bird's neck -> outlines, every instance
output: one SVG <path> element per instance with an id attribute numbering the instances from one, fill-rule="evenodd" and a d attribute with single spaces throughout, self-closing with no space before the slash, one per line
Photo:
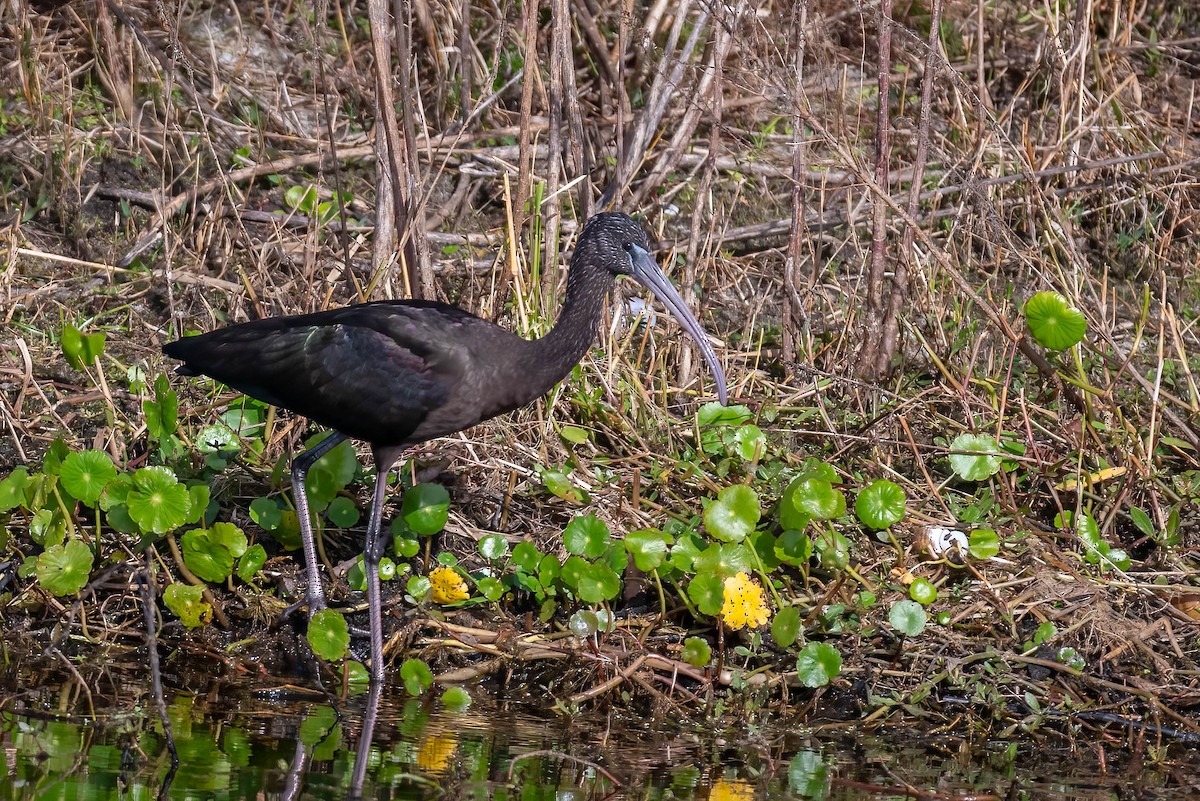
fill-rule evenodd
<path id="1" fill-rule="evenodd" d="M 530 343 L 532 354 L 530 368 L 534 384 L 539 388 L 535 397 L 542 395 L 564 378 L 586 353 L 594 342 L 605 299 L 614 282 L 614 276 L 606 270 L 591 270 L 575 267 L 569 273 L 565 300 L 557 322 L 546 335 Z"/>

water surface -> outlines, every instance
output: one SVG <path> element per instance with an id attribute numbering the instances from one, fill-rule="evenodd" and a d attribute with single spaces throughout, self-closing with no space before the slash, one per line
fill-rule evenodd
<path id="1" fill-rule="evenodd" d="M 259 676 L 168 691 L 168 714 L 181 764 L 164 796 L 173 799 L 341 799 L 356 796 L 385 799 L 786 799 L 995 798 L 1104 800 L 1128 797 L 1200 798 L 1195 751 L 1145 748 L 1140 759 L 1130 757 L 1138 747 L 1118 738 L 1077 739 L 1074 750 L 1061 745 L 1063 738 L 1045 734 L 1007 741 L 974 741 L 952 732 L 921 736 L 912 731 L 861 732 L 845 724 L 805 725 L 768 712 L 684 722 L 668 712 L 648 715 L 612 711 L 604 701 L 571 715 L 555 710 L 553 700 L 536 694 L 512 701 L 483 686 L 467 687 L 473 701 L 464 712 L 446 709 L 435 690 L 422 698 L 409 698 L 400 687 L 389 687 L 378 700 L 378 718 L 369 742 L 362 739 L 368 697 L 335 698 Z M 162 726 L 148 690 L 149 681 L 136 664 L 77 671 L 86 684 L 45 664 L 41 670 L 13 668 L 4 672 L 0 736 L 9 769 L 0 782 L 2 799 L 147 799 L 161 796 L 171 766 Z"/>

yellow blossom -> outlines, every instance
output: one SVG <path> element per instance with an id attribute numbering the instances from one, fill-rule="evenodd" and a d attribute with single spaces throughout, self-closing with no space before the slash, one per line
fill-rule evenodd
<path id="1" fill-rule="evenodd" d="M 421 746 L 416 757 L 416 762 L 419 769 L 426 773 L 437 775 L 444 773 L 457 749 L 457 736 L 451 735 L 430 736 Z"/>
<path id="2" fill-rule="evenodd" d="M 432 586 L 432 600 L 439 604 L 448 604 L 468 599 L 470 595 L 466 581 L 450 567 L 440 566 L 430 572 L 428 577 Z"/>
<path id="3" fill-rule="evenodd" d="M 747 626 L 754 628 L 765 624 L 770 618 L 770 611 L 765 601 L 762 587 L 745 573 L 739 573 L 732 577 L 725 579 L 723 595 L 724 601 L 720 614 L 729 629 L 738 630 Z"/>
<path id="4" fill-rule="evenodd" d="M 711 788 L 708 801 L 749 801 L 755 797 L 754 786 L 742 779 L 718 779 Z"/>

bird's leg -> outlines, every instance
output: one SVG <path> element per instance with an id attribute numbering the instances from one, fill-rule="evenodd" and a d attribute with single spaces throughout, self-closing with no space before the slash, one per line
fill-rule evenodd
<path id="1" fill-rule="evenodd" d="M 383 506 L 386 493 L 388 476 L 394 463 L 403 452 L 402 448 L 377 448 L 375 454 L 377 472 L 364 548 L 364 568 L 367 590 L 370 636 L 370 674 L 372 684 L 381 684 L 384 679 L 382 616 L 382 604 L 379 574 L 379 564 L 384 552 L 384 539 L 381 535 Z"/>
<path id="2" fill-rule="evenodd" d="M 306 562 L 307 584 L 306 594 L 309 620 L 317 612 L 326 607 L 325 598 L 321 582 L 316 547 L 309 510 L 306 488 L 306 478 L 309 470 L 315 462 L 347 438 L 344 434 L 333 432 L 318 444 L 293 458 L 291 468 L 291 478 L 294 498 L 300 526 L 303 548 Z"/>

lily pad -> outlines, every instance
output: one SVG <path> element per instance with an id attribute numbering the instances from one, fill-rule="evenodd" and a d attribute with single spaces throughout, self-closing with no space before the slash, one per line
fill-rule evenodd
<path id="1" fill-rule="evenodd" d="M 709 505 L 704 514 L 705 526 L 712 535 L 726 542 L 740 542 L 753 532 L 761 517 L 761 508 L 757 493 L 750 487 L 739 484 L 722 489 L 716 500 Z"/>
<path id="2" fill-rule="evenodd" d="M 1087 326 L 1086 318 L 1082 312 L 1076 308 L 1059 292 L 1045 291 L 1036 294 L 1027 301 L 1024 308 L 1027 324 L 1036 341 L 1044 347 L 1054 350 L 1064 350 L 1078 344 L 1086 334 Z"/>
<path id="3" fill-rule="evenodd" d="M 37 563 L 37 573 L 38 581 L 45 590 L 57 596 L 75 595 L 87 585 L 93 563 L 93 555 L 89 547 L 80 540 L 70 540 L 65 543 L 49 547 L 39 557 Z"/>

